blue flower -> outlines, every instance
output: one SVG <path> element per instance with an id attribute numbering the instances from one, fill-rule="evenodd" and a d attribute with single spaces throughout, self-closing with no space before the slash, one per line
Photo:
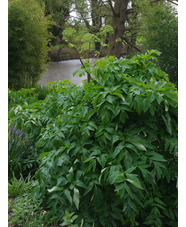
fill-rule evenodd
<path id="1" fill-rule="evenodd" d="M 25 133 L 23 131 L 21 134 L 20 132 L 20 137 L 26 138 L 25 137 Z"/>
<path id="2" fill-rule="evenodd" d="M 20 134 L 20 130 L 18 129 L 16 132 L 17 136 L 18 135 Z"/>
<path id="3" fill-rule="evenodd" d="M 15 127 L 14 126 L 10 128 L 12 136 L 13 135 L 15 134 Z"/>

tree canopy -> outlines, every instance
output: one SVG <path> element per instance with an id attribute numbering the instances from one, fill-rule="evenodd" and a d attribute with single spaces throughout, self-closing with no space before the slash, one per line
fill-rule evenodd
<path id="1" fill-rule="evenodd" d="M 177 10 L 169 4 L 159 2 L 159 3 L 150 8 L 149 3 L 145 5 L 139 6 L 141 7 L 141 11 L 144 10 L 144 6 L 147 10 L 141 16 L 139 23 L 140 24 L 139 37 L 142 37 L 140 42 L 145 50 L 152 48 L 160 51 L 161 55 L 159 59 L 159 64 L 162 69 L 167 72 L 171 81 L 176 84 L 178 83 L 178 23 Z"/>

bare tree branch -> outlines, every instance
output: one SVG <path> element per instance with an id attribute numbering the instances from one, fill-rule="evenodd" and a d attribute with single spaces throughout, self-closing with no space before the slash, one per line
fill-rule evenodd
<path id="1" fill-rule="evenodd" d="M 98 60 L 100 56 L 103 48 L 103 45 L 102 45 L 98 54 L 97 58 Z M 107 35 L 106 35 L 104 40 L 103 43 L 104 44 L 105 44 L 107 37 Z"/>
<path id="2" fill-rule="evenodd" d="M 142 51 L 138 48 L 132 44 L 125 38 L 123 36 L 123 40 L 130 46 L 135 49 L 139 52 L 141 53 Z"/>
<path id="3" fill-rule="evenodd" d="M 75 51 L 77 55 L 77 56 L 79 59 L 83 67 L 84 69 L 85 67 L 85 66 L 80 56 L 78 51 L 77 51 L 76 47 L 73 47 L 73 48 Z M 88 72 L 87 75 L 87 82 L 90 83 L 91 76 Z"/>
<path id="4" fill-rule="evenodd" d="M 132 14 L 136 12 L 133 8 L 127 10 L 127 15 Z"/>
<path id="5" fill-rule="evenodd" d="M 112 4 L 111 0 L 108 0 L 108 2 L 114 15 L 115 15 L 115 11 L 112 5 Z"/>
<path id="6" fill-rule="evenodd" d="M 104 5 L 109 11 L 113 12 L 111 8 L 109 8 L 102 0 L 102 5 Z"/>
<path id="7" fill-rule="evenodd" d="M 175 3 L 178 2 L 178 0 L 165 0 L 165 1 L 169 2 L 175 5 L 178 6 L 178 3 Z M 153 3 L 160 2 L 161 0 L 155 0 L 150 2 L 153 4 Z M 175 2 L 175 1 L 177 1 Z"/>
<path id="8" fill-rule="evenodd" d="M 171 0 L 166 0 L 169 2 L 177 6 L 178 6 L 178 3 L 175 2 Z M 177 2 L 178 2 L 178 1 L 177 0 Z"/>
<path id="9" fill-rule="evenodd" d="M 80 56 L 78 51 L 77 51 L 76 47 L 73 47 L 74 51 L 76 52 L 77 56 L 81 63 L 84 68 L 85 68 L 85 66 Z"/>

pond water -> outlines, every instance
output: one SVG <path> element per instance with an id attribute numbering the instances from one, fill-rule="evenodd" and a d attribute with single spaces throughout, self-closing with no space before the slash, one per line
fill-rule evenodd
<path id="1" fill-rule="evenodd" d="M 47 82 L 54 81 L 62 80 L 67 79 L 71 82 L 79 85 L 83 82 L 81 81 L 87 78 L 87 76 L 86 75 L 82 77 L 81 78 L 77 75 L 73 77 L 73 72 L 81 67 L 81 64 L 78 58 L 74 60 L 68 60 L 57 62 L 52 62 L 47 66 L 46 73 L 43 74 L 38 84 L 43 85 L 47 85 Z"/>

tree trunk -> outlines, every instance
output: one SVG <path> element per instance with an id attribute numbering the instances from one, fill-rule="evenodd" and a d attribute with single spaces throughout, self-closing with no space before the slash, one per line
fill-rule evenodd
<path id="1" fill-rule="evenodd" d="M 129 0 L 114 0 L 115 4 L 113 8 L 112 25 L 114 32 L 110 37 L 109 44 L 108 55 L 114 55 L 118 58 L 120 58 L 121 57 L 122 41 L 125 29 L 125 24 L 127 17 L 127 8 Z M 116 42 L 116 41 L 119 37 L 122 40 L 120 41 Z"/>
<path id="2" fill-rule="evenodd" d="M 92 27 L 90 32 L 94 34 L 96 34 L 100 29 L 102 25 L 101 20 L 101 16 L 99 10 L 100 12 L 100 5 L 98 0 L 91 0 L 91 13 L 92 23 Z M 95 44 L 95 50 L 98 51 L 99 51 L 101 46 L 99 41 L 96 41 Z"/>

